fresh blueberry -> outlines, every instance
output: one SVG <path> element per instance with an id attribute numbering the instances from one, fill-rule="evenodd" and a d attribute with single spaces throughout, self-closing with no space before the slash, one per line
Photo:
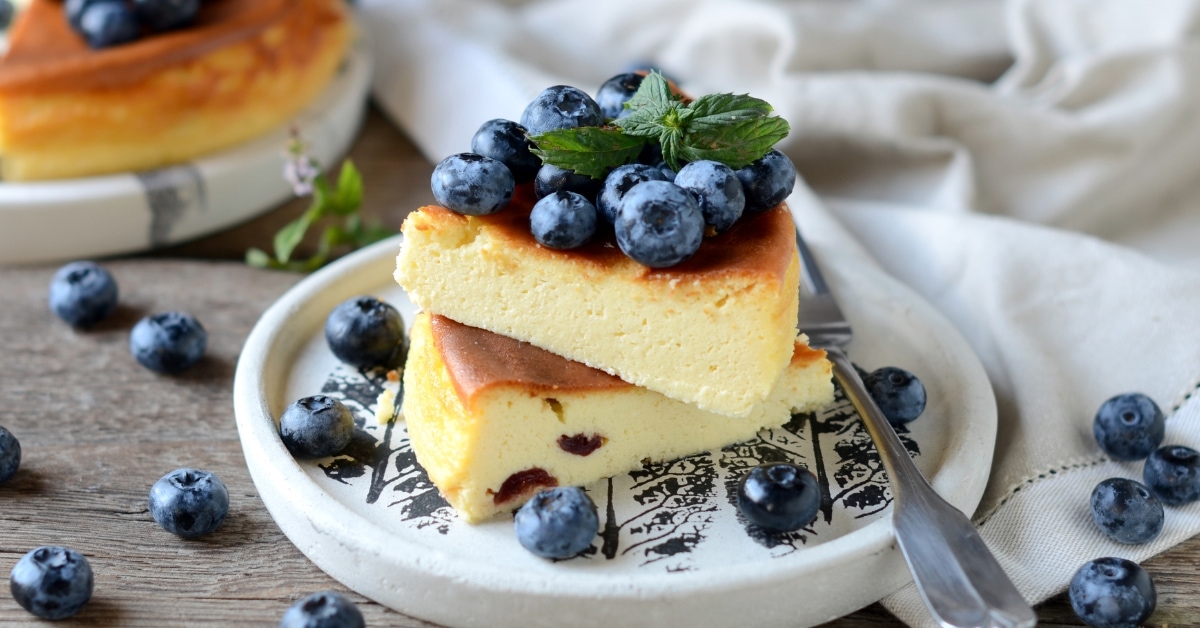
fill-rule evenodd
<path id="1" fill-rule="evenodd" d="M 130 0 L 140 22 L 151 30 L 157 32 L 167 31 L 190 25 L 194 22 L 199 12 L 201 0 Z"/>
<path id="2" fill-rule="evenodd" d="M 508 167 L 516 184 L 522 184 L 533 180 L 542 164 L 541 160 L 530 151 L 532 144 L 528 139 L 525 129 L 515 122 L 502 119 L 494 119 L 484 123 L 472 138 L 471 147 L 472 152 L 498 161 Z"/>
<path id="3" fill-rule="evenodd" d="M 597 211 L 594 205 L 580 194 L 572 192 L 559 192 L 544 197 L 537 202 L 532 209 L 530 216 L 531 231 L 537 241 L 545 246 L 556 249 L 571 249 L 580 246 L 589 240 L 596 231 L 597 221 Z"/>
<path id="4" fill-rule="evenodd" d="M 534 189 L 536 197 L 540 199 L 551 194 L 564 191 L 577 193 L 588 199 L 596 198 L 602 184 L 601 180 L 594 179 L 586 175 L 581 175 L 569 170 L 547 163 L 540 168 L 534 180 Z"/>
<path id="5" fill-rule="evenodd" d="M 654 166 L 637 163 L 618 166 L 607 175 L 597 196 L 596 206 L 602 218 L 609 224 L 615 224 L 616 217 L 621 203 L 625 196 L 634 186 L 647 181 L 666 181 L 661 171 Z"/>
<path id="6" fill-rule="evenodd" d="M 742 214 L 745 206 L 745 197 L 741 183 L 732 169 L 720 162 L 703 160 L 690 163 L 682 167 L 674 179 L 675 184 L 690 192 L 696 199 L 707 224 L 712 226 L 718 233 L 726 230 L 733 225 Z"/>
<path id="7" fill-rule="evenodd" d="M 322 458 L 340 453 L 351 440 L 355 427 L 352 413 L 342 402 L 324 395 L 315 395 L 300 399 L 287 407 L 280 419 L 280 436 L 286 448 L 297 458 Z"/>
<path id="8" fill-rule="evenodd" d="M 103 267 L 89 260 L 70 263 L 60 268 L 55 274 L 49 289 L 49 305 L 57 316 L 75 328 L 88 327 L 108 317 L 115 310 L 118 299 L 118 288 L 113 276 Z"/>
<path id="9" fill-rule="evenodd" d="M 83 10 L 79 19 L 79 30 L 90 47 L 95 49 L 111 47 L 137 40 L 141 34 L 141 27 L 133 10 L 120 0 L 106 0 L 89 3 Z"/>
<path id="10" fill-rule="evenodd" d="M 622 118 L 632 113 L 623 106 L 637 91 L 646 75 L 633 72 L 618 74 L 602 84 L 596 93 L 596 100 L 605 118 L 610 119 Z"/>
<path id="11" fill-rule="evenodd" d="M 1162 412 L 1156 403 L 1146 395 L 1139 393 L 1127 393 L 1110 398 L 1102 404 L 1094 418 L 1093 429 L 1095 438 L 1101 449 L 1115 460 L 1143 460 L 1162 443 L 1165 435 L 1165 420 Z"/>
<path id="12" fill-rule="evenodd" d="M 332 591 L 322 591 L 305 597 L 291 606 L 282 617 L 279 628 L 365 628 L 365 621 L 358 607 L 342 594 Z"/>
<path id="13" fill-rule="evenodd" d="M 17 471 L 19 467 L 21 459 L 21 447 L 19 441 L 12 433 L 2 426 L 0 426 L 0 485 L 13 477 Z"/>
<path id="14" fill-rule="evenodd" d="M 73 549 L 59 546 L 43 546 L 34 549 L 24 555 L 11 570 L 10 587 L 14 600 L 27 611 L 41 618 L 55 620 L 74 616 L 90 600 L 94 585 L 92 569 L 86 557 Z"/>
<path id="15" fill-rule="evenodd" d="M 546 89 L 526 107 L 521 117 L 520 123 L 532 137 L 553 130 L 589 126 L 600 126 L 604 124 L 604 115 L 599 106 L 589 95 L 575 87 L 557 85 Z"/>
<path id="16" fill-rule="evenodd" d="M 736 171 L 737 177 L 742 183 L 746 200 L 745 211 L 750 212 L 764 211 L 781 203 L 792 193 L 796 179 L 796 172 L 793 164 L 789 158 L 777 149 L 773 149 L 758 160 Z"/>
<path id="17" fill-rule="evenodd" d="M 180 468 L 167 474 L 154 483 L 150 491 L 148 503 L 151 516 L 166 531 L 185 538 L 197 537 L 213 532 L 225 520 L 229 507 L 229 497 L 227 489 L 218 477 L 210 472 L 189 468 Z"/>
<path id="18" fill-rule="evenodd" d="M 15 8 L 10 0 L 0 0 L 0 30 L 8 29 L 11 24 L 15 13 Z"/>
<path id="19" fill-rule="evenodd" d="M 1156 590 L 1150 575 L 1138 564 L 1122 558 L 1106 557 L 1086 562 L 1075 574 L 1071 581 L 1068 592 L 1072 608 L 1080 619 L 1090 626 L 1098 628 L 1134 628 L 1144 622 L 1153 614 L 1156 604 Z"/>
<path id="20" fill-rule="evenodd" d="M 364 369 L 378 367 L 393 368 L 402 364 L 406 356 L 407 346 L 403 320 L 395 308 L 370 296 L 358 296 L 343 302 L 333 309 L 326 319 L 324 334 L 330 350 L 339 360 L 357 368 Z"/>
<path id="21" fill-rule="evenodd" d="M 926 392 L 921 380 L 911 373 L 896 367 L 883 367 L 870 373 L 864 379 L 864 383 L 877 405 L 891 424 L 900 425 L 908 423 L 919 417 L 926 405 Z"/>
<path id="22" fill-rule="evenodd" d="M 820 491 L 816 477 L 807 469 L 786 463 L 774 463 L 755 466 L 744 476 L 739 484 L 737 495 L 737 505 L 743 516 L 752 523 L 770 531 L 785 532 L 797 530 L 810 523 L 815 519 L 820 503 Z"/>
<path id="23" fill-rule="evenodd" d="M 66 20 L 74 31 L 81 32 L 82 28 L 81 23 L 83 13 L 90 5 L 102 2 L 111 2 L 114 0 L 66 0 L 63 3 L 63 10 Z"/>
<path id="24" fill-rule="evenodd" d="M 663 174 L 665 180 L 672 182 L 674 182 L 677 177 L 677 172 L 670 167 L 665 161 L 660 161 L 653 165 Z"/>
<path id="25" fill-rule="evenodd" d="M 1200 453 L 1190 447 L 1176 446 L 1163 446 L 1151 453 L 1144 464 L 1143 477 L 1145 484 L 1164 504 L 1178 506 L 1200 500 Z"/>
<path id="26" fill-rule="evenodd" d="M 648 181 L 632 187 L 623 200 L 614 226 L 618 245 L 627 256 L 648 267 L 659 268 L 674 266 L 694 254 L 701 244 L 704 230 L 704 219 L 693 197 L 681 188 L 667 181 Z"/>
<path id="27" fill-rule="evenodd" d="M 507 205 L 514 191 L 515 181 L 511 172 L 502 162 L 472 153 L 460 153 L 446 158 L 435 167 L 431 180 L 432 193 L 440 204 L 457 213 L 468 215 L 484 215 L 494 213 Z"/>
<path id="28" fill-rule="evenodd" d="M 197 363 L 204 355 L 207 343 L 207 332 L 192 315 L 181 312 L 167 312 L 146 317 L 136 323 L 130 334 L 130 349 L 137 361 L 145 367 L 159 373 L 172 374 L 182 372 Z"/>
<path id="29" fill-rule="evenodd" d="M 1126 478 L 1110 478 L 1098 484 L 1091 494 L 1091 507 L 1093 519 L 1102 532 L 1117 542 L 1129 544 L 1141 544 L 1156 538 L 1161 531 L 1164 523 L 1164 510 L 1161 502 L 1142 484 Z"/>
<path id="30" fill-rule="evenodd" d="M 563 559 L 573 557 L 589 547 L 599 530 L 599 522 L 596 506 L 587 494 L 579 487 L 557 487 L 540 492 L 522 506 L 515 515 L 514 526 L 517 538 L 521 545 L 531 552 L 541 557 L 551 559 Z"/>

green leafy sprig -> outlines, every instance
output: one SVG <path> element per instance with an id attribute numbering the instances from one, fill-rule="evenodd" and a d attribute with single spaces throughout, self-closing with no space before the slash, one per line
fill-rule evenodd
<path id="1" fill-rule="evenodd" d="M 359 215 L 363 194 L 363 184 L 361 175 L 350 159 L 344 160 L 335 186 L 331 185 L 315 161 L 307 155 L 303 142 L 294 136 L 288 148 L 289 161 L 285 166 L 285 177 L 292 185 L 298 197 L 311 194 L 312 200 L 307 210 L 298 218 L 288 223 L 276 233 L 273 239 L 274 256 L 256 248 L 247 249 L 245 260 L 248 265 L 256 267 L 303 272 L 310 272 L 324 265 L 337 247 L 360 248 L 389 237 L 395 233 L 375 223 L 365 224 Z M 293 253 L 303 240 L 310 227 L 327 218 L 341 218 L 340 224 L 328 225 L 321 234 L 316 252 L 308 259 L 292 259 Z"/>
<path id="2" fill-rule="evenodd" d="M 684 163 L 701 160 L 718 161 L 738 170 L 760 158 L 789 133 L 790 128 L 786 120 L 772 115 L 773 109 L 766 101 L 746 95 L 718 94 L 703 96 L 689 103 L 673 91 L 661 73 L 652 70 L 645 78 L 633 96 L 625 105 L 631 114 L 602 127 L 582 127 L 549 131 L 532 137 L 533 151 L 544 162 L 596 178 L 603 178 L 612 168 L 634 162 L 647 143 L 658 143 L 662 148 L 664 162 L 677 171 Z"/>

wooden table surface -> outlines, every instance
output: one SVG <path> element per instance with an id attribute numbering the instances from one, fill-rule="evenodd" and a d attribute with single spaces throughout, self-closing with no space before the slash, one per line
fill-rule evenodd
<path id="1" fill-rule="evenodd" d="M 86 554 L 96 574 L 94 598 L 76 617 L 56 623 L 63 626 L 274 626 L 291 602 L 323 588 L 347 592 L 363 611 L 369 626 L 431 626 L 349 592 L 310 563 L 282 534 L 263 506 L 245 466 L 235 427 L 232 402 L 233 373 L 242 344 L 260 314 L 299 279 L 298 275 L 251 269 L 240 262 L 247 246 L 267 247 L 275 231 L 303 211 L 306 201 L 292 201 L 233 229 L 166 250 L 104 261 L 120 285 L 120 306 L 115 316 L 87 332 L 76 332 L 48 313 L 46 288 L 58 264 L 0 270 L 0 423 L 19 437 L 23 450 L 21 470 L 0 488 L 0 575 L 5 577 L 22 554 L 44 543 L 70 546 Z M 365 214 L 397 227 L 407 211 L 431 201 L 428 183 L 432 165 L 374 108 L 350 153 L 366 182 Z M 158 528 L 149 515 L 146 503 L 149 487 L 164 474 L 183 465 L 214 471 L 231 491 L 231 513 L 217 533 L 194 540 L 179 539 Z M 207 357 L 193 369 L 177 377 L 158 376 L 137 365 L 127 350 L 127 331 L 143 314 L 177 308 L 193 313 L 208 328 L 210 344 Z M 1200 539 L 1193 539 L 1144 564 L 1158 583 L 1159 605 L 1151 626 L 1200 626 Z M 827 625 L 847 628 L 902 625 L 877 604 Z M 1063 595 L 1038 606 L 1042 626 L 1081 626 Z M 0 586 L 0 626 L 45 625 L 22 610 Z"/>

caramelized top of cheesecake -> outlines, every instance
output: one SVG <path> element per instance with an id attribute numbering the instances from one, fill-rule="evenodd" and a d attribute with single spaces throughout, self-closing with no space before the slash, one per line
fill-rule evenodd
<path id="1" fill-rule="evenodd" d="M 601 221 L 596 236 L 579 248 L 568 250 L 555 250 L 538 244 L 531 233 L 529 216 L 536 199 L 531 184 L 518 186 L 510 203 L 498 212 L 489 215 L 467 217 L 438 206 L 423 206 L 419 211 L 426 213 L 433 222 L 450 221 L 476 221 L 480 229 L 486 229 L 512 247 L 525 249 L 528 254 L 565 258 L 607 269 L 621 269 L 647 279 L 688 279 L 729 274 L 745 274 L 783 276 L 796 253 L 794 224 L 788 208 L 782 204 L 764 212 L 745 214 L 726 232 L 705 238 L 696 254 L 679 264 L 668 268 L 654 269 L 643 266 L 625 255 L 617 245 L 612 228 Z"/>
<path id="2" fill-rule="evenodd" d="M 33 0 L 11 32 L 9 52 L 0 60 L 0 91 L 110 88 L 134 84 L 167 67 L 195 59 L 227 45 L 250 39 L 307 5 L 318 6 L 301 0 L 204 0 L 195 23 L 183 29 L 148 35 L 134 42 L 98 50 L 91 49 L 80 35 L 72 30 L 65 17 L 62 2 L 55 0 Z M 329 15 L 322 19 L 337 20 L 342 16 L 325 7 Z"/>
<path id="3" fill-rule="evenodd" d="M 592 392 L 623 389 L 634 386 L 614 376 L 518 340 L 466 325 L 440 315 L 430 315 L 430 325 L 435 347 L 443 362 L 460 400 L 468 407 L 477 394 L 496 388 L 520 388 L 533 396 L 556 392 Z M 825 352 L 796 341 L 790 365 L 803 366 L 824 358 Z"/>

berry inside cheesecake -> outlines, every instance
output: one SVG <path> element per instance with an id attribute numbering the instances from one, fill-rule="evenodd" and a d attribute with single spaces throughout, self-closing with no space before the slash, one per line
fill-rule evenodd
<path id="1" fill-rule="evenodd" d="M 669 398 L 517 340 L 459 323 L 443 316 L 420 313 L 413 324 L 408 362 L 405 369 L 403 411 L 414 452 L 443 496 L 466 522 L 480 522 L 499 512 L 518 507 L 542 487 L 580 485 L 638 468 L 644 460 L 670 460 L 754 438 L 760 429 L 781 426 L 796 412 L 816 410 L 833 399 L 830 366 L 822 351 L 811 349 L 801 340 L 793 343 L 789 364 L 766 401 L 756 404 L 747 418 L 734 420 Z"/>

